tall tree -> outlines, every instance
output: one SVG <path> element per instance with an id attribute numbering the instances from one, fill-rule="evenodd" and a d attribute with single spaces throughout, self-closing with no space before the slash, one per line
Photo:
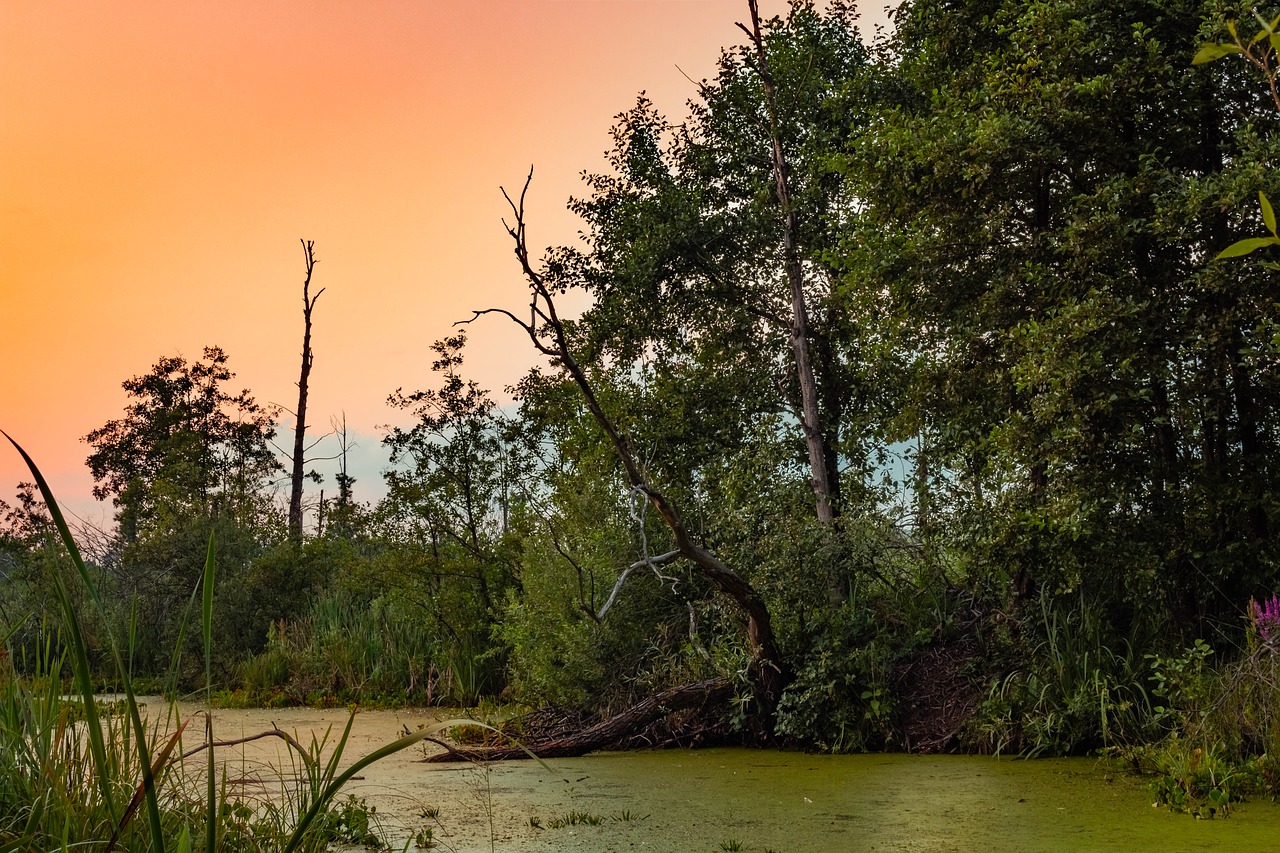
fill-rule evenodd
<path id="1" fill-rule="evenodd" d="M 801 400 L 800 422 L 807 448 L 813 489 L 816 499 L 816 515 L 821 524 L 830 525 L 835 519 L 833 472 L 826 458 L 830 451 L 822 435 L 819 397 L 812 360 L 809 314 L 800 254 L 799 214 L 792 199 L 790 169 L 782 137 L 777 90 L 774 82 L 762 29 L 757 0 L 749 0 L 750 27 L 739 24 L 754 46 L 766 113 L 776 196 L 782 225 L 782 259 L 791 300 L 791 320 L 789 334 Z M 838 594 L 842 599 L 848 591 L 841 589 Z"/>
<path id="2" fill-rule="evenodd" d="M 487 392 L 461 375 L 465 334 L 459 334 L 434 343 L 433 370 L 443 378 L 440 387 L 406 394 L 398 390 L 388 401 L 392 406 L 412 413 L 417 421 L 411 428 L 393 428 L 383 440 L 391 452 L 392 467 L 386 474 L 388 493 L 382 511 L 407 546 L 424 551 L 417 579 L 431 588 L 436 619 L 454 633 L 475 635 L 487 641 L 488 625 L 516 579 L 515 567 L 506 549 L 512 484 L 520 468 L 502 437 L 503 421 Z"/>
<path id="3" fill-rule="evenodd" d="M 475 318 L 490 313 L 502 314 L 518 324 L 538 352 L 552 359 L 576 389 L 623 468 L 628 486 L 655 510 L 672 539 L 675 553 L 692 563 L 706 581 L 733 601 L 747 621 L 747 643 L 751 654 L 750 675 L 767 716 L 772 714 L 792 674 L 777 644 L 769 607 L 750 582 L 699 542 L 675 504 L 658 487 L 640 463 L 629 440 L 602 405 L 587 369 L 572 350 L 570 328 L 559 314 L 555 301 L 556 283 L 532 261 L 527 243 L 524 200 L 532 177 L 532 170 L 517 203 L 507 195 L 514 219 L 507 227 L 520 267 L 530 289 L 529 320 L 524 320 L 504 309 L 486 309 L 475 312 Z M 651 562 L 647 553 L 644 562 Z"/>
<path id="4" fill-rule="evenodd" d="M 1229 242 L 1234 223 L 1224 212 L 1255 192 L 1276 146 L 1259 131 L 1277 126 L 1265 95 L 1231 83 L 1232 70 L 1191 69 L 1202 20 L 1221 21 L 1221 4 L 1191 0 L 1153 5 L 1125 0 L 967 0 L 959 4 L 917 0 L 897 19 L 898 94 L 879 111 L 876 133 L 849 163 L 866 181 L 867 216 L 882 227 L 851 264 L 879 282 L 913 342 L 914 386 L 903 407 L 928 437 L 940 496 L 947 496 L 969 563 L 1003 572 L 1017 594 L 1088 586 L 1119 591 L 1119 611 L 1157 603 L 1191 616 L 1234 607 L 1260 582 L 1271 558 L 1276 487 L 1274 355 L 1258 336 L 1270 312 L 1276 276 L 1265 269 L 1238 270 L 1208 260 Z"/>
<path id="5" fill-rule="evenodd" d="M 305 477 L 306 426 L 309 380 L 313 362 L 311 343 L 313 309 L 324 288 L 320 289 L 314 296 L 310 296 L 309 291 L 316 262 L 313 241 L 303 240 L 305 275 L 302 294 L 303 306 L 304 331 L 301 358 L 300 377 L 298 383 L 299 394 L 295 417 L 294 443 L 292 456 L 291 487 L 288 520 L 290 538 L 296 547 L 301 546 L 303 533 L 303 519 L 302 500 Z"/>
<path id="6" fill-rule="evenodd" d="M 839 252 L 859 216 L 857 199 L 836 166 L 841 152 L 865 126 L 866 88 L 872 80 L 869 57 L 846 9 L 820 13 L 808 2 L 795 2 L 786 17 L 762 21 L 752 6 L 751 43 L 723 53 L 716 78 L 704 82 L 685 122 L 673 126 L 643 98 L 613 128 L 612 174 L 588 176 L 590 195 L 571 204 L 587 225 L 587 248 L 553 252 L 547 275 L 557 286 L 585 288 L 595 301 L 574 328 L 583 340 L 580 357 L 593 363 L 644 364 L 683 418 L 668 422 L 701 451 L 679 460 L 693 479 L 706 460 L 732 453 L 762 420 L 784 412 L 807 464 L 814 518 L 827 527 L 850 505 L 862 508 L 876 439 L 864 427 L 877 396 L 867 390 L 888 377 L 869 375 L 863 351 L 876 343 L 858 329 L 861 307 L 840 287 Z M 849 578 L 839 556 L 831 554 L 822 581 L 834 599 L 842 599 Z"/>
<path id="7" fill-rule="evenodd" d="M 87 460 L 95 481 L 95 497 L 114 500 L 122 552 L 111 583 L 124 624 L 132 601 L 137 603 L 136 661 L 140 671 L 158 672 L 168 663 L 177 638 L 183 607 L 202 572 L 210 533 L 217 534 L 220 575 L 228 592 L 216 626 L 224 649 L 247 649 L 264 638 L 242 618 L 248 605 L 264 591 L 245 582 L 251 561 L 260 554 L 279 524 L 267 487 L 281 467 L 273 451 L 274 411 L 258 404 L 246 389 L 234 394 L 227 386 L 235 377 L 221 348 L 207 347 L 200 361 L 189 362 L 181 356 L 161 358 L 148 373 L 122 383 L 130 398 L 123 417 L 111 421 L 85 437 L 94 450 Z"/>

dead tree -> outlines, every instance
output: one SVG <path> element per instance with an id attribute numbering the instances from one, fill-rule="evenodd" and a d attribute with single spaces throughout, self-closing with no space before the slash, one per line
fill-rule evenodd
<path id="1" fill-rule="evenodd" d="M 303 290 L 303 304 L 304 332 L 300 374 L 298 385 L 299 392 L 292 459 L 291 488 L 288 521 L 290 539 L 296 547 L 301 545 L 303 528 L 302 496 L 305 477 L 305 439 L 309 376 L 312 368 L 313 356 L 311 347 L 312 313 L 315 304 L 325 288 L 320 289 L 314 296 L 310 296 L 309 289 L 316 262 L 313 249 L 313 241 L 303 240 L 305 275 Z"/>
<path id="2" fill-rule="evenodd" d="M 748 0 L 751 23 L 749 27 L 741 23 L 736 25 L 748 35 L 755 50 L 769 124 L 772 166 L 783 231 L 783 261 L 790 292 L 792 312 L 789 334 L 801 397 L 801 425 L 807 448 L 818 522 L 825 527 L 832 526 L 838 509 L 834 498 L 836 491 L 821 419 L 818 390 L 812 358 L 808 310 L 804 289 L 803 273 L 799 256 L 799 228 L 798 215 L 791 197 L 789 168 L 781 136 L 775 83 L 769 67 L 757 0 Z M 832 580 L 831 591 L 833 599 L 841 603 L 848 597 L 843 582 Z"/>
<path id="3" fill-rule="evenodd" d="M 503 223 L 514 242 L 514 250 L 530 289 L 529 319 L 525 320 L 504 309 L 491 308 L 474 312 L 468 323 L 485 314 L 503 314 L 522 328 L 537 351 L 547 356 L 564 371 L 580 392 L 591 414 L 606 435 L 625 472 L 632 489 L 643 496 L 656 511 L 671 534 L 680 556 L 691 561 L 712 585 L 735 602 L 747 619 L 747 638 L 752 655 L 749 676 L 759 692 L 759 698 L 766 716 L 771 714 L 789 680 L 789 674 L 779 654 L 768 608 L 751 584 L 694 540 L 677 509 L 648 479 L 628 444 L 599 402 L 586 371 L 570 350 L 564 324 L 557 311 L 551 288 L 542 274 L 532 265 L 526 240 L 525 199 L 533 174 L 531 169 L 517 203 L 503 190 L 514 217 L 514 223 Z"/>

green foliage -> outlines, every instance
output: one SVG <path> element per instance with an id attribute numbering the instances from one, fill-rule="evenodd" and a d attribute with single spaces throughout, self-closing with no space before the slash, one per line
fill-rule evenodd
<path id="1" fill-rule="evenodd" d="M 1251 792 L 1275 798 L 1280 791 L 1280 778 L 1274 756 L 1280 753 L 1280 660 L 1271 648 L 1253 643 L 1249 652 L 1238 659 L 1213 667 L 1210 662 L 1215 652 L 1205 641 L 1198 640 L 1175 656 L 1149 655 L 1153 692 L 1163 703 L 1154 708 L 1154 721 L 1167 733 L 1162 741 L 1137 745 L 1122 751 L 1135 767 L 1152 775 L 1151 785 L 1158 805 L 1202 817 L 1227 816 L 1232 804 Z"/>
<path id="2" fill-rule="evenodd" d="M 990 679 L 987 695 L 968 726 L 967 737 L 980 749 L 997 753 L 1012 751 L 1029 755 L 1066 754 L 1130 746 L 1141 742 L 1153 733 L 1153 700 L 1142 684 L 1147 671 L 1142 649 L 1148 646 L 1137 629 L 1128 636 L 1118 636 L 1095 601 L 1081 592 L 1062 597 L 1041 593 L 1039 619 L 1022 625 L 1027 636 L 1006 639 L 988 664 L 1004 670 Z"/>
<path id="3" fill-rule="evenodd" d="M 1206 663 L 1215 651 L 1204 641 L 1198 638 L 1194 644 L 1185 648 L 1181 655 L 1169 657 L 1148 654 L 1151 670 L 1152 694 L 1165 702 L 1152 708 L 1156 721 L 1165 724 L 1175 731 L 1191 726 L 1198 726 L 1208 714 L 1215 675 Z"/>
<path id="4" fill-rule="evenodd" d="M 604 823 L 605 817 L 578 810 L 572 810 L 562 816 L 550 819 L 545 824 L 547 828 L 554 829 L 581 825 L 598 826 Z"/>
<path id="5" fill-rule="evenodd" d="M 918 0 L 896 20 L 897 88 L 881 107 L 875 132 L 861 137 L 845 163 L 862 188 L 880 233 L 862 233 L 849 252 L 850 286 L 885 294 L 887 315 L 899 322 L 911 371 L 898 428 L 926 434 L 932 487 L 953 543 L 989 577 L 1031 594 L 1036 583 L 1058 593 L 1080 588 L 1114 591 L 1120 601 L 1159 601 L 1182 619 L 1228 612 L 1272 564 L 1270 450 L 1271 416 L 1279 401 L 1267 351 L 1254 332 L 1273 309 L 1274 274 L 1208 262 L 1240 224 L 1223 212 L 1266 185 L 1277 117 L 1240 85 L 1236 70 L 1188 68 L 1191 44 L 1220 8 L 1196 1 L 1160 5 L 984 0 L 954 9 Z"/>
<path id="6" fill-rule="evenodd" d="M 206 517 L 228 514 L 246 521 L 261 511 L 259 491 L 268 477 L 280 468 L 268 444 L 274 436 L 274 412 L 257 404 L 247 390 L 232 395 L 224 386 L 236 375 L 227 368 L 228 356 L 218 347 L 206 347 L 202 361 L 190 363 L 179 355 L 158 360 L 151 372 L 122 383 L 131 401 L 123 418 L 111 421 L 84 438 L 95 449 L 87 461 L 96 483 L 94 493 L 99 499 L 113 498 L 123 539 L 129 543 L 150 532 L 162 532 L 191 515 Z"/>
<path id="7" fill-rule="evenodd" d="M 204 850 L 323 850 L 334 839 L 376 843 L 370 824 L 371 811 L 353 799 L 335 812 L 330 805 L 344 784 L 368 765 L 436 733 L 441 726 L 429 727 L 375 750 L 339 773 L 351 721 L 325 761 L 320 760 L 327 738 L 313 738 L 309 749 L 294 746 L 295 773 L 285 785 L 282 804 L 259 810 L 228 796 L 225 777 L 217 782 L 212 726 L 206 722 L 206 799 L 192 795 L 197 787 L 176 755 L 186 723 L 155 714 L 145 721 L 135 695 L 131 674 L 117 645 L 110 646 L 113 675 L 124 697 L 117 713 L 99 714 L 81 621 L 59 566 L 52 573 L 75 686 L 75 699 L 64 697 L 62 655 L 55 656 L 52 636 L 36 647 L 32 678 L 21 680 L 11 668 L 0 669 L 0 844 L 9 849 L 52 849 L 106 841 L 107 849 L 139 850 L 194 849 L 192 826 L 206 825 Z M 103 602 L 58 507 L 34 462 L 19 448 L 33 476 L 86 597 L 101 616 L 106 616 Z M 214 544 L 209 540 L 202 577 L 201 621 L 207 691 L 213 644 Z M 134 819 L 140 810 L 147 814 L 145 829 Z"/>
<path id="8" fill-rule="evenodd" d="M 382 850 L 386 845 L 377 827 L 376 807 L 368 805 L 365 799 L 349 794 L 337 807 L 324 813 L 317 822 L 316 834 L 332 843 L 360 846 Z"/>
<path id="9" fill-rule="evenodd" d="M 266 649 L 245 661 L 239 669 L 240 682 L 252 704 L 270 704 L 278 695 L 295 704 L 319 701 L 337 703 L 375 701 L 411 704 L 475 704 L 460 693 L 453 667 L 447 662 L 439 641 L 423 628 L 421 615 L 402 601 L 378 598 L 367 602 L 340 591 L 318 597 L 304 617 L 295 622 L 272 622 L 268 629 Z"/>
<path id="10" fill-rule="evenodd" d="M 812 644 L 802 658 L 804 663 L 779 704 L 777 726 L 778 733 L 831 752 L 857 752 L 893 747 L 895 743 L 896 710 L 887 679 L 894 661 L 886 637 L 878 636 L 869 614 L 848 608 L 834 614 L 827 624 L 814 626 Z"/>
<path id="11" fill-rule="evenodd" d="M 1191 748 L 1176 737 L 1147 755 L 1155 769 L 1155 777 L 1149 786 L 1157 799 L 1153 805 L 1165 807 L 1174 812 L 1192 814 L 1198 818 L 1212 819 L 1216 816 L 1225 817 L 1229 816 L 1232 803 L 1239 800 L 1243 780 L 1239 769 L 1224 759 L 1219 749 Z"/>

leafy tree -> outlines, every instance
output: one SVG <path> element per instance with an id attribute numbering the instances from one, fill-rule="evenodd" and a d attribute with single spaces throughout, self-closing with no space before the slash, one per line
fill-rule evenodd
<path id="1" fill-rule="evenodd" d="M 269 445 L 275 434 L 274 411 L 258 404 L 246 389 L 232 395 L 224 386 L 236 375 L 227 368 L 228 356 L 218 347 L 206 347 L 202 360 L 190 363 L 182 356 L 164 357 L 155 364 L 150 373 L 127 380 L 122 384 L 130 399 L 125 415 L 91 432 L 84 440 L 94 448 L 87 461 L 95 481 L 94 495 L 100 500 L 113 499 L 122 537 L 129 543 L 148 531 L 165 529 L 182 517 L 230 514 L 254 518 L 262 509 L 259 499 L 270 477 L 281 468 Z"/>
<path id="2" fill-rule="evenodd" d="M 389 404 L 412 413 L 418 421 L 411 427 L 392 429 L 385 439 L 394 467 L 386 473 L 388 493 L 379 510 L 382 537 L 395 545 L 391 567 L 398 576 L 395 585 L 427 607 L 444 638 L 454 645 L 487 646 L 489 621 L 495 618 L 508 592 L 517 582 L 518 553 L 513 551 L 512 514 L 523 463 L 503 437 L 504 421 L 486 392 L 460 375 L 466 336 L 461 333 L 432 345 L 438 357 L 431 366 L 444 380 L 439 388 L 407 394 L 397 390 Z"/>
<path id="3" fill-rule="evenodd" d="M 276 618 L 277 612 L 266 613 L 263 620 L 239 619 L 248 603 L 276 602 L 280 611 L 286 599 L 299 596 L 297 588 L 262 579 L 256 584 L 245 583 L 250 564 L 275 537 L 278 525 L 267 488 L 280 466 L 268 444 L 274 435 L 274 412 L 257 404 L 247 390 L 232 394 L 226 386 L 234 377 L 223 350 L 209 346 L 200 361 L 190 362 L 180 356 L 162 358 L 148 373 L 122 383 L 130 398 L 123 417 L 94 430 L 85 439 L 94 449 L 87 460 L 96 483 L 94 494 L 100 499 L 112 498 L 117 510 L 118 533 L 123 546 L 113 588 L 121 625 L 129 624 L 131 607 L 138 606 L 137 660 L 141 671 L 160 671 L 167 665 L 186 603 L 202 572 L 209 535 L 216 535 L 224 595 L 217 625 L 220 646 L 230 654 L 264 642 L 267 618 Z"/>
<path id="4" fill-rule="evenodd" d="M 790 435 L 807 466 L 815 503 L 808 515 L 825 523 L 865 499 L 871 439 L 865 428 L 875 396 L 866 392 L 862 336 L 850 300 L 839 291 L 838 249 L 858 217 L 857 200 L 837 168 L 838 154 L 862 128 L 871 59 L 858 37 L 850 11 L 840 8 L 820 14 L 811 3 L 796 2 L 787 15 L 748 31 L 761 42 L 724 52 L 716 78 L 702 83 L 686 121 L 674 126 L 642 98 L 613 128 L 612 173 L 587 177 L 591 195 L 570 205 L 586 222 L 586 248 L 554 250 L 549 259 L 548 280 L 555 287 L 582 287 L 593 296 L 593 305 L 572 328 L 575 349 L 589 365 L 645 372 L 644 382 L 633 386 L 656 392 L 630 406 L 649 446 L 680 443 L 679 454 L 654 453 L 652 463 L 670 485 L 693 489 L 703 466 L 743 450 L 743 436 L 760 436 L 766 422 Z M 848 580 L 835 561 L 821 585 L 838 601 L 847 593 Z M 788 480 L 805 474 L 790 463 L 777 473 Z"/>
<path id="5" fill-rule="evenodd" d="M 864 183 L 869 217 L 881 230 L 848 256 L 852 288 L 882 290 L 910 340 L 914 377 L 899 429 L 927 434 L 937 495 L 947 498 L 963 558 L 982 575 L 1012 579 L 1017 593 L 1088 586 L 1118 591 L 1118 614 L 1158 602 L 1190 617 L 1232 609 L 1271 574 L 1276 487 L 1274 354 L 1258 334 L 1274 307 L 1275 275 L 1208 262 L 1238 226 L 1227 212 L 1265 183 L 1275 119 L 1265 98 L 1234 84 L 1232 71 L 1188 67 L 1204 20 L 1211 30 L 1224 12 L 1218 3 L 971 0 L 958 4 L 919 0 L 902 10 L 896 33 L 900 93 L 878 111 L 877 130 L 848 162 L 850 176 Z"/>

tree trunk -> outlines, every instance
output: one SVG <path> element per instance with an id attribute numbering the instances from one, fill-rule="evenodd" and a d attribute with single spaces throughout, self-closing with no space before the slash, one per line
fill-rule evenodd
<path id="1" fill-rule="evenodd" d="M 748 0 L 751 22 L 750 29 L 740 24 L 755 46 L 759 64 L 759 72 L 770 124 L 771 155 L 777 196 L 782 216 L 784 268 L 790 291 L 792 314 L 789 337 L 795 363 L 802 404 L 801 423 L 806 443 L 818 521 L 825 527 L 831 527 L 836 517 L 832 472 L 835 466 L 828 461 L 828 449 L 824 441 L 818 389 L 813 366 L 808 312 L 798 245 L 799 222 L 790 194 L 789 169 L 782 142 L 778 118 L 776 89 L 769 68 L 761 27 L 757 0 Z M 829 583 L 831 597 L 835 603 L 843 603 L 849 594 L 846 586 L 835 572 Z"/>
<path id="2" fill-rule="evenodd" d="M 288 519 L 289 536 L 295 547 L 301 547 L 303 522 L 302 497 L 304 480 L 306 415 L 309 377 L 313 360 L 311 347 L 312 313 L 315 302 L 323 292 L 323 288 L 312 297 L 308 294 L 315 263 L 312 241 L 304 240 L 305 277 L 303 291 L 304 313 L 304 333 L 299 384 L 299 397 L 296 412 L 295 434 L 292 460 L 291 489 Z"/>
<path id="3" fill-rule="evenodd" d="M 647 698 L 618 715 L 589 727 L 574 735 L 540 742 L 534 741 L 518 746 L 501 747 L 457 748 L 441 743 L 449 751 L 430 756 L 424 760 L 430 763 L 442 763 L 458 761 L 495 761 L 516 759 L 574 757 L 611 746 L 639 733 L 650 724 L 676 711 L 700 707 L 728 698 L 732 693 L 733 685 L 729 678 L 720 677 L 679 686 Z"/>

